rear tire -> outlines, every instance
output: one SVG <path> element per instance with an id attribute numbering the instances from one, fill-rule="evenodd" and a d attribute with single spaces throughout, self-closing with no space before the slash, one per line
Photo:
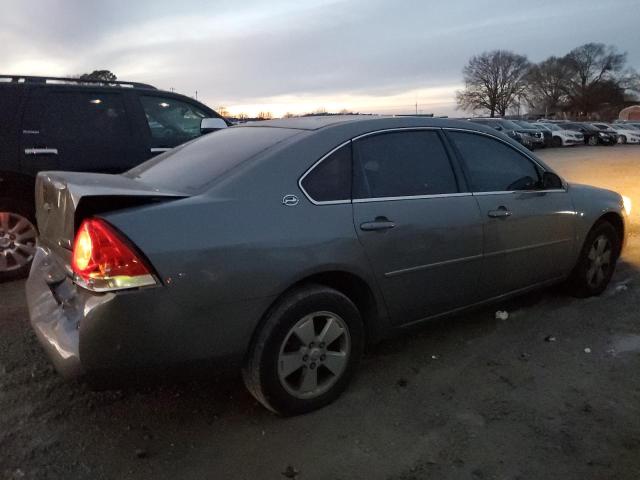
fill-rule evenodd
<path id="1" fill-rule="evenodd" d="M 26 277 L 28 275 L 35 251 L 37 234 L 37 230 L 32 207 L 19 200 L 4 197 L 0 199 L 0 281 L 4 281 Z"/>
<path id="2" fill-rule="evenodd" d="M 581 298 L 600 295 L 607 287 L 615 270 L 615 266 L 620 252 L 621 240 L 614 226 L 606 221 L 599 221 L 592 229 L 585 240 L 578 262 L 569 280 L 569 286 L 573 295 Z"/>
<path id="3" fill-rule="evenodd" d="M 359 311 L 350 299 L 336 290 L 320 285 L 309 285 L 292 291 L 271 308 L 253 340 L 242 372 L 245 385 L 255 398 L 267 408 L 280 415 L 293 415 L 306 413 L 320 408 L 334 401 L 345 389 L 356 369 L 364 348 L 364 330 Z"/>

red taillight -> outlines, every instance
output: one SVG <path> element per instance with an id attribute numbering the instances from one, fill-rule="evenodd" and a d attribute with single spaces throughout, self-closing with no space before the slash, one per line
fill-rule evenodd
<path id="1" fill-rule="evenodd" d="M 150 269 L 124 238 L 103 220 L 93 218 L 83 221 L 75 237 L 72 259 L 72 267 L 77 283 L 89 289 L 96 291 L 105 291 L 153 285 L 156 281 Z"/>

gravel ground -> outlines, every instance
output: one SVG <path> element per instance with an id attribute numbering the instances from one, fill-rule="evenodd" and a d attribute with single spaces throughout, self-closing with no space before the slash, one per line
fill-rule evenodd
<path id="1" fill-rule="evenodd" d="M 639 216 L 634 212 L 635 229 L 610 288 L 599 298 L 576 300 L 555 289 L 534 293 L 500 306 L 429 324 L 409 335 L 383 342 L 366 355 L 359 376 L 341 399 L 321 411 L 297 418 L 279 419 L 256 404 L 236 378 L 165 382 L 160 386 L 130 387 L 116 391 L 92 392 L 83 384 L 63 382 L 51 368 L 28 326 L 22 282 L 0 284 L 0 478 L 187 479 L 272 479 L 287 478 L 310 479 L 635 479 L 640 478 L 640 332 L 637 309 L 640 305 L 640 237 L 635 234 Z M 621 146 L 613 147 L 545 150 L 541 156 L 569 179 L 616 188 L 640 202 L 640 147 Z M 497 307 L 509 311 L 508 320 L 495 320 Z"/>

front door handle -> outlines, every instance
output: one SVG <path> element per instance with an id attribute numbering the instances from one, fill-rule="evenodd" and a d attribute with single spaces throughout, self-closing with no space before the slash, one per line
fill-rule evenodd
<path id="1" fill-rule="evenodd" d="M 397 226 L 393 222 L 384 217 L 378 217 L 373 221 L 369 222 L 365 222 L 360 225 L 361 230 L 366 231 L 375 231 L 391 229 Z"/>
<path id="2" fill-rule="evenodd" d="M 150 152 L 153 153 L 162 153 L 167 151 L 172 150 L 172 148 L 166 147 L 152 147 L 154 148 L 150 148 Z"/>
<path id="3" fill-rule="evenodd" d="M 512 215 L 512 212 L 507 209 L 506 207 L 502 206 L 501 206 L 494 210 L 490 210 L 487 215 L 492 218 L 506 218 Z"/>
<path id="4" fill-rule="evenodd" d="M 58 152 L 57 148 L 25 148 L 23 152 L 27 155 L 56 155 L 59 153 Z"/>

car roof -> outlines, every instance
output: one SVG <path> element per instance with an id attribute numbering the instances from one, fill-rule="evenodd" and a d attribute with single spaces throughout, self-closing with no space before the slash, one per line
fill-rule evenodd
<path id="1" fill-rule="evenodd" d="M 485 132 L 489 131 L 493 133 L 492 129 L 464 120 L 460 120 L 415 116 L 389 116 L 367 115 L 333 115 L 329 116 L 315 116 L 248 122 L 238 127 L 259 127 L 282 128 L 312 131 L 347 125 L 358 126 L 365 130 L 369 129 L 374 130 L 378 129 L 412 127 L 456 128 L 474 130 Z"/>

